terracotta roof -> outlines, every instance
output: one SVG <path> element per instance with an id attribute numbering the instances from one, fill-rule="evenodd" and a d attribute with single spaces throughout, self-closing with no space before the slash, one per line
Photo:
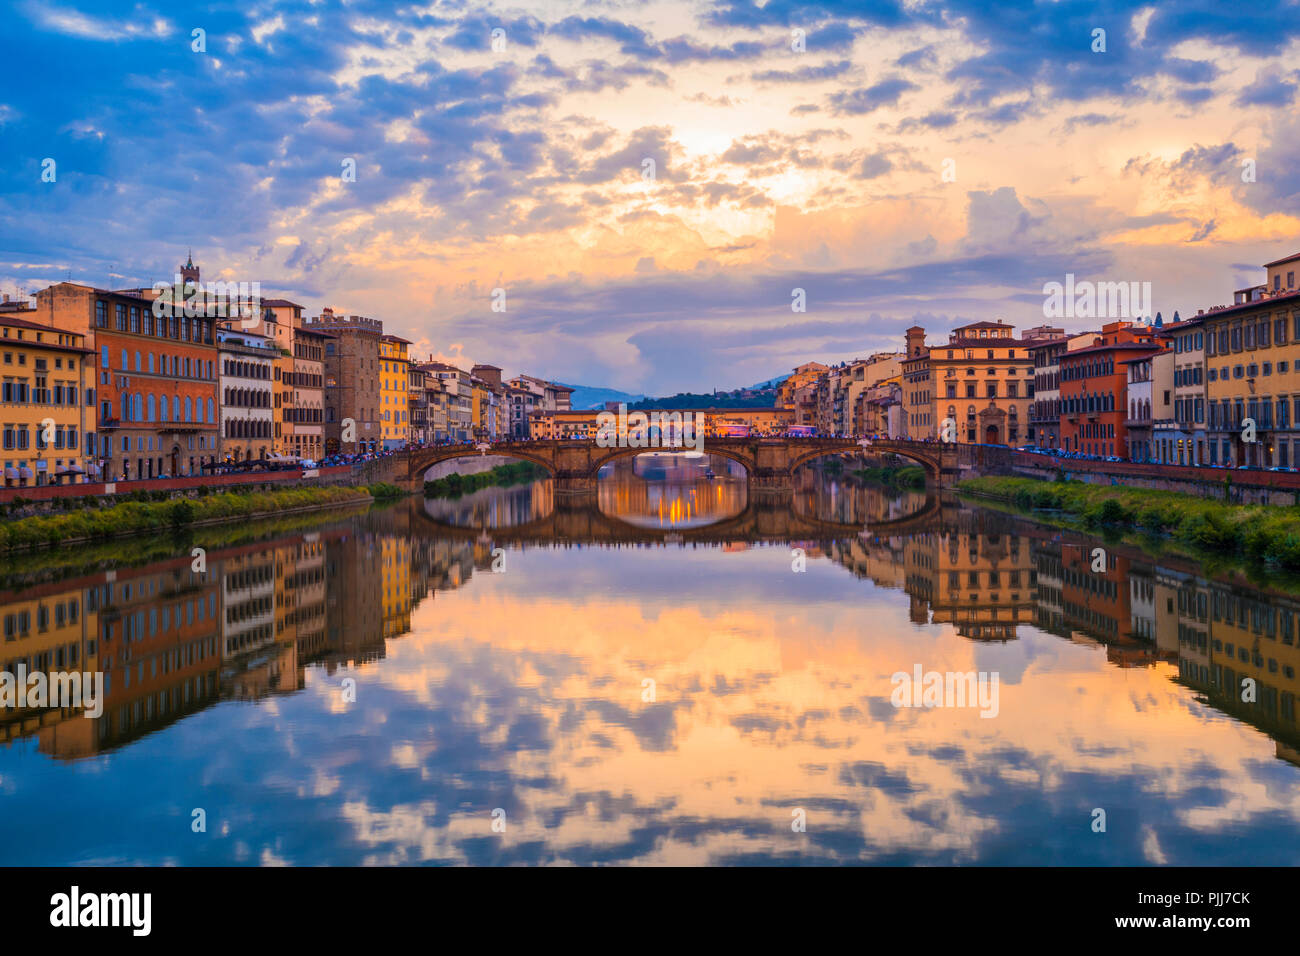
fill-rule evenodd
<path id="1" fill-rule="evenodd" d="M 1159 351 L 1165 349 L 1164 345 L 1152 342 L 1119 342 L 1115 343 L 1096 345 L 1063 354 L 1061 358 L 1063 362 L 1075 357 L 1103 351 L 1121 350 L 1125 349 L 1138 350 L 1154 350 Z"/>
<path id="2" fill-rule="evenodd" d="M 1300 289 L 1296 291 L 1275 295 L 1245 303 L 1237 304 L 1220 309 L 1206 310 L 1204 314 L 1193 317 L 1201 321 L 1231 313 L 1236 313 L 1243 310 L 1269 308 L 1276 302 L 1284 300 L 1294 300 L 1300 297 Z"/>
<path id="3" fill-rule="evenodd" d="M 1297 260 L 1300 260 L 1300 253 L 1296 253 L 1296 254 L 1264 264 L 1263 268 L 1269 268 L 1273 266 Z"/>

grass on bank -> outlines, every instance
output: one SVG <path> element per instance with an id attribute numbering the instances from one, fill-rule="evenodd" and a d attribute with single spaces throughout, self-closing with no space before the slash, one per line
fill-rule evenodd
<path id="1" fill-rule="evenodd" d="M 369 489 L 350 487 L 312 487 L 249 493 L 224 492 L 195 498 L 181 498 L 164 501 L 125 501 L 99 508 L 97 499 L 81 499 L 87 503 L 82 510 L 70 513 L 36 515 L 0 523 L 0 550 L 6 551 L 45 545 L 56 545 L 68 540 L 108 538 L 137 533 L 179 530 L 197 522 L 218 519 L 228 519 L 288 511 L 297 508 L 364 501 L 370 498 Z"/>
<path id="2" fill-rule="evenodd" d="M 1179 492 L 1071 482 L 1045 482 L 1037 479 L 1014 477 L 980 477 L 961 482 L 958 487 L 961 492 L 1006 501 L 1023 510 L 1056 509 L 1074 517 L 1089 528 L 1129 528 L 1167 536 L 1180 543 L 1221 556 L 1263 561 L 1293 570 L 1300 569 L 1300 507 L 1272 505 L 1240 505 L 1189 496 Z"/>
<path id="3" fill-rule="evenodd" d="M 527 460 L 494 467 L 489 470 L 468 475 L 453 473 L 441 478 L 424 482 L 424 494 L 425 498 L 457 498 L 467 493 L 491 486 L 509 486 L 545 478 L 548 474 L 545 468 Z"/>

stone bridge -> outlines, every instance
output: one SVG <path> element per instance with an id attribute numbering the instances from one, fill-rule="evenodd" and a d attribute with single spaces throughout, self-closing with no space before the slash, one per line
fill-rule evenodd
<path id="1" fill-rule="evenodd" d="M 921 442 L 893 439 L 816 438 L 777 438 L 705 438 L 701 451 L 737 462 L 744 467 L 751 490 L 788 490 L 795 469 L 822 456 L 847 453 L 894 454 L 911 460 L 924 467 L 929 484 L 940 485 L 943 476 L 969 472 L 975 473 L 1010 467 L 1011 451 L 1005 447 L 956 443 Z M 535 440 L 440 446 L 418 449 L 391 458 L 391 481 L 405 481 L 412 491 L 420 491 L 427 469 L 449 459 L 487 455 L 501 456 L 530 461 L 545 468 L 554 480 L 558 494 L 593 493 L 600 469 L 618 459 L 667 449 L 631 447 L 602 447 L 592 440 Z M 399 474 L 403 456 L 406 464 L 405 475 Z"/>

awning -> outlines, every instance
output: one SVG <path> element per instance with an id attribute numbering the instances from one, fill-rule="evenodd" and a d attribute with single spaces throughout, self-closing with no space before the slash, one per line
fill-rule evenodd
<path id="1" fill-rule="evenodd" d="M 5 471 L 5 479 L 17 479 L 19 476 L 17 470 L 11 466 L 6 466 Z"/>
<path id="2" fill-rule="evenodd" d="M 30 467 L 25 465 L 20 467 L 19 474 L 19 478 L 33 478 L 33 473 Z"/>

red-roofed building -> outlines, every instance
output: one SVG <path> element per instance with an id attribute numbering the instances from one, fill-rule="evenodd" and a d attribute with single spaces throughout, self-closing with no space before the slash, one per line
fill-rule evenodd
<path id="1" fill-rule="evenodd" d="M 1096 345 L 1060 354 L 1061 447 L 1065 450 L 1103 456 L 1126 457 L 1128 452 L 1128 367 L 1125 363 L 1161 350 L 1155 330 L 1149 326 L 1136 326 L 1124 320 L 1104 325 Z"/>

